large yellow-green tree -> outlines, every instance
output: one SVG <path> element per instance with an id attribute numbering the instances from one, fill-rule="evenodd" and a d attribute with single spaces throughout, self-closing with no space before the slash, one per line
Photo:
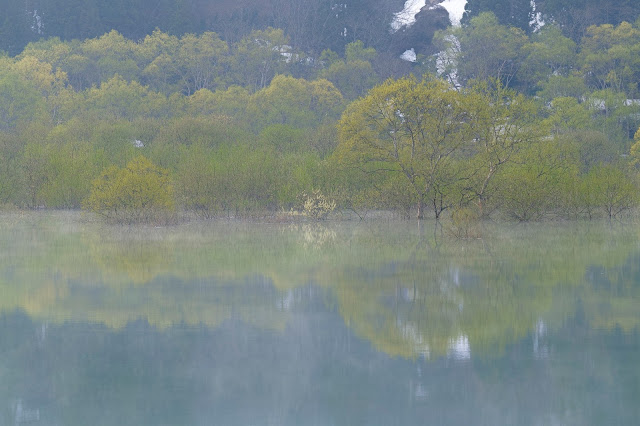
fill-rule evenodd
<path id="1" fill-rule="evenodd" d="M 421 80 L 410 77 L 397 80 L 389 80 L 371 90 L 367 96 L 352 103 L 345 112 L 339 123 L 339 145 L 335 153 L 340 162 L 372 173 L 401 174 L 409 182 L 417 197 L 417 217 L 422 220 L 427 202 L 433 201 L 436 218 L 450 203 L 442 200 L 452 195 L 456 183 L 465 179 L 459 163 L 465 160 L 463 148 L 474 139 L 477 118 L 477 102 L 474 94 L 455 90 L 442 80 L 426 78 Z"/>

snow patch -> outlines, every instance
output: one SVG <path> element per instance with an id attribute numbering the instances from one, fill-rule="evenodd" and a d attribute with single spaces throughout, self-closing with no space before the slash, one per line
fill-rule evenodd
<path id="1" fill-rule="evenodd" d="M 532 18 L 530 22 L 529 21 L 529 25 L 532 29 L 534 33 L 535 32 L 541 29 L 545 24 L 541 13 L 536 11 L 538 10 L 537 9 L 535 0 L 531 0 L 530 5 L 531 3 L 532 11 Z"/>
<path id="2" fill-rule="evenodd" d="M 449 14 L 449 17 L 453 26 L 459 26 L 462 17 L 464 12 L 467 0 L 446 0 L 438 5 L 445 8 Z"/>
<path id="3" fill-rule="evenodd" d="M 460 41 L 453 35 L 448 35 L 444 38 L 449 47 L 446 49 L 436 54 L 436 60 L 437 74 L 440 76 L 445 76 L 450 83 L 456 88 L 459 88 L 460 86 L 457 76 L 457 61 L 458 53 L 460 50 Z"/>
<path id="4" fill-rule="evenodd" d="M 400 57 L 400 59 L 410 62 L 416 62 L 417 58 L 417 56 L 414 48 L 413 48 L 406 50 Z"/>
<path id="5" fill-rule="evenodd" d="M 406 0 L 402 11 L 395 14 L 394 19 L 391 24 L 392 32 L 395 32 L 404 26 L 409 26 L 416 22 L 416 18 L 415 17 L 426 4 L 426 0 Z"/>
<path id="6" fill-rule="evenodd" d="M 43 26 L 42 18 L 38 13 L 38 12 L 35 8 L 32 15 L 32 17 L 31 30 L 35 33 L 39 35 L 43 35 L 43 30 L 44 24 Z"/>

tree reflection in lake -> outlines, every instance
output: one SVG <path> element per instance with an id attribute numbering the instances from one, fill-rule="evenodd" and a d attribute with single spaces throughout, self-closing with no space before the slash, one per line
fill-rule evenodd
<path id="1" fill-rule="evenodd" d="M 3 216 L 0 245 L 0 424 L 18 423 L 29 412 L 46 424 L 527 424 L 631 424 L 639 417 L 640 375 L 636 359 L 640 346 L 640 250 L 637 228 L 596 224 L 502 225 L 484 229 L 484 240 L 459 241 L 408 222 L 330 223 L 326 225 L 290 225 L 237 222 L 192 223 L 168 229 L 103 227 L 71 214 Z"/>

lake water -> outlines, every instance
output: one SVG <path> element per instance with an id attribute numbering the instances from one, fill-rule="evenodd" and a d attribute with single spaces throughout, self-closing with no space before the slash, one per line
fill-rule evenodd
<path id="1" fill-rule="evenodd" d="M 410 221 L 330 222 L 322 224 L 291 224 L 217 221 L 163 228 L 104 226 L 78 213 L 38 213 L 0 214 L 0 425 L 631 425 L 640 422 L 640 225 L 613 223 L 530 224 L 488 224 L 474 232 L 482 239 L 455 239 L 446 225 Z"/>

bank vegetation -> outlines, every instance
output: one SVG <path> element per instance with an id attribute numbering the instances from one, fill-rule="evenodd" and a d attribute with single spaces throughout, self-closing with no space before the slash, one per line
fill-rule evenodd
<path id="1" fill-rule="evenodd" d="M 588 27 L 578 43 L 550 23 L 532 34 L 502 24 L 492 13 L 482 13 L 463 24 L 438 33 L 433 41 L 442 52 L 401 68 L 382 66 L 378 51 L 357 40 L 347 45 L 341 55 L 327 49 L 318 56 L 291 48 L 283 31 L 272 27 L 229 42 L 213 32 L 175 36 L 158 30 L 136 42 L 112 31 L 96 38 L 70 42 L 54 38 L 29 43 L 19 55 L 0 57 L 0 205 L 10 208 L 87 209 L 116 222 L 171 221 L 186 215 L 205 217 L 264 217 L 321 220 L 349 211 L 363 218 L 371 211 L 386 210 L 403 217 L 506 218 L 516 220 L 618 218 L 634 213 L 640 201 L 640 88 L 640 22 Z"/>

